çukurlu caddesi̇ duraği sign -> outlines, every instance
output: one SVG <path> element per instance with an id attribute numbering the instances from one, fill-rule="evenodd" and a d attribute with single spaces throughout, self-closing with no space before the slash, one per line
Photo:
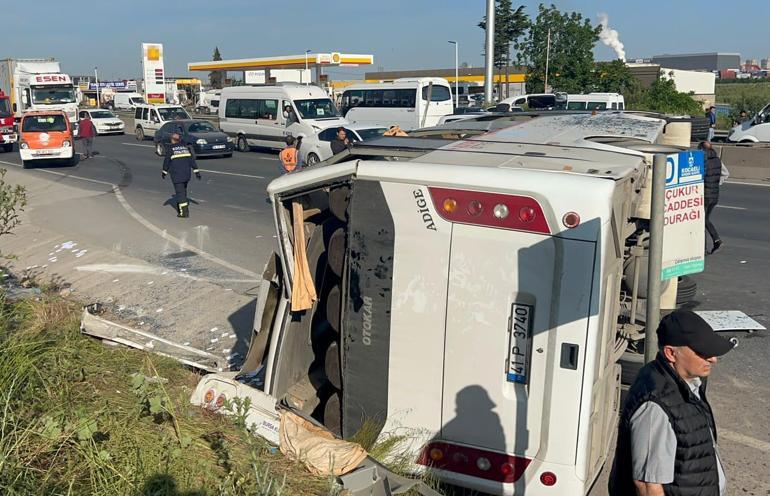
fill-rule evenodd
<path id="1" fill-rule="evenodd" d="M 665 280 L 684 275 L 704 271 L 704 251 L 705 243 L 704 230 L 705 220 L 703 195 L 704 191 L 704 155 L 702 151 L 687 151 L 667 156 L 664 211 L 663 252 L 661 279 Z"/>

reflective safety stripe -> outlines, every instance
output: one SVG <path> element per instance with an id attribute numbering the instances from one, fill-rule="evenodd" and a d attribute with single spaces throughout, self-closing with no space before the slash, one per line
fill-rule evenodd
<path id="1" fill-rule="evenodd" d="M 188 204 L 186 201 L 185 203 L 181 203 L 178 205 L 180 208 L 188 206 Z"/>
<path id="2" fill-rule="evenodd" d="M 171 156 L 172 161 L 173 159 L 189 157 L 193 156 L 189 153 L 185 153 L 181 154 L 175 154 Z"/>
<path id="3" fill-rule="evenodd" d="M 279 158 L 283 166 L 286 171 L 291 172 L 295 170 L 297 166 L 298 160 L 298 154 L 296 148 L 284 148 L 279 154 Z"/>
<path id="4" fill-rule="evenodd" d="M 199 171 L 199 169 L 195 168 L 197 169 L 193 169 L 194 174 L 195 173 L 198 173 Z"/>

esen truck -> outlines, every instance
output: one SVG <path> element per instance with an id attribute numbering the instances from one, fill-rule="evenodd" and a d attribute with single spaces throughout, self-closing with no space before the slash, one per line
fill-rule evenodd
<path id="1" fill-rule="evenodd" d="M 59 110 L 64 112 L 71 123 L 75 124 L 78 120 L 78 92 L 70 76 L 62 72 L 59 62 L 53 59 L 2 59 L 0 63 L 0 90 L 10 97 L 11 109 L 17 123 L 25 111 L 44 111 Z"/>
<path id="2" fill-rule="evenodd" d="M 9 96 L 0 89 L 0 146 L 3 152 L 11 152 L 13 149 L 13 145 L 18 139 L 15 123 Z"/>
<path id="3" fill-rule="evenodd" d="M 641 277 L 627 277 L 627 268 L 644 256 L 650 216 L 651 168 L 653 153 L 679 153 L 688 147 L 670 145 L 677 134 L 689 145 L 689 132 L 661 118 L 612 112 L 517 117 L 495 128 L 459 130 L 465 123 L 408 137 L 385 137 L 360 143 L 317 166 L 275 180 L 269 184 L 279 247 L 268 261 L 261 283 L 250 348 L 240 371 L 211 374 L 201 379 L 190 401 L 205 408 L 224 411 L 228 400 L 250 398 L 247 423 L 260 435 L 277 443 L 281 410 L 289 410 L 347 440 L 361 430 L 402 439 L 399 450 L 411 460 L 414 473 L 428 473 L 444 482 L 497 495 L 586 495 L 606 462 L 616 423 L 621 387 L 621 356 L 644 339 L 643 312 L 630 307 L 641 302 Z M 304 310 L 292 311 L 309 298 L 308 281 L 318 298 Z"/>

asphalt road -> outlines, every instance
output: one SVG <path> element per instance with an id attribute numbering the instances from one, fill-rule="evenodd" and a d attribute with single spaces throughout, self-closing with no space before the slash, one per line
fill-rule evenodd
<path id="1" fill-rule="evenodd" d="M 70 167 L 48 167 L 44 169 L 21 171 L 18 153 L 0 154 L 0 165 L 16 171 L 16 177 L 37 181 L 35 207 L 28 210 L 33 224 L 52 227 L 84 245 L 96 246 L 175 271 L 184 271 L 246 296 L 267 255 L 275 246 L 273 219 L 264 195 L 267 184 L 280 173 L 277 153 L 265 150 L 234 154 L 233 158 L 199 159 L 203 180 L 190 182 L 191 219 L 177 219 L 172 203 L 172 184 L 161 179 L 161 159 L 155 155 L 150 141 L 139 143 L 131 135 L 96 138 L 97 157 Z M 729 482 L 729 494 L 752 494 L 765 496 L 770 489 L 770 425 L 765 418 L 770 406 L 770 339 L 766 331 L 740 336 L 740 346 L 724 357 L 714 371 L 709 388 L 720 433 L 719 442 Z M 713 219 L 725 243 L 720 251 L 707 257 L 706 272 L 694 276 L 698 284 L 697 309 L 740 309 L 770 328 L 770 304 L 767 297 L 770 278 L 770 188 L 763 185 L 725 184 Z M 242 351 L 249 339 L 252 306 L 245 305 L 230 317 L 232 328 L 238 331 Z M 195 301 L 180 309 L 177 321 L 191 328 L 190 335 L 197 333 L 186 316 L 196 313 L 189 306 L 207 306 L 208 301 Z M 607 466 L 603 476 L 590 494 L 605 494 Z M 194 247 L 199 253 L 188 253 L 178 242 Z M 224 313 L 223 308 L 209 308 L 210 314 Z M 113 186 L 118 185 L 121 196 L 113 193 Z M 198 326 L 208 332 L 209 323 Z M 86 190 L 87 195 L 71 193 Z"/>
<path id="2" fill-rule="evenodd" d="M 191 201 L 191 218 L 177 219 L 173 199 L 173 188 L 170 180 L 161 178 L 162 159 L 156 155 L 151 141 L 138 142 L 132 135 L 96 137 L 94 147 L 97 157 L 81 161 L 73 167 L 50 166 L 26 172 L 50 178 L 52 172 L 58 174 L 56 180 L 69 185 L 97 190 L 109 190 L 110 185 L 118 185 L 125 201 L 116 206 L 115 195 L 107 195 L 86 206 L 60 202 L 37 214 L 46 217 L 44 221 L 56 225 L 57 229 L 108 248 L 118 247 L 120 252 L 154 264 L 169 264 L 177 266 L 184 257 L 175 252 L 170 259 L 163 259 L 168 253 L 168 240 L 156 234 L 158 230 L 232 265 L 226 266 L 197 256 L 194 269 L 207 277 L 229 280 L 245 279 L 249 272 L 259 272 L 266 256 L 275 246 L 273 222 L 265 191 L 267 184 L 280 173 L 277 153 L 267 150 L 238 153 L 229 158 L 198 158 L 203 180 L 191 180 L 188 191 Z M 127 207 L 135 211 L 134 222 L 127 216 L 93 216 L 95 212 L 110 212 L 114 207 Z M 18 153 L 0 154 L 0 161 L 21 165 Z M 244 290 L 246 282 L 238 288 L 236 283 L 227 287 Z M 149 223 L 156 228 L 155 232 L 146 229 Z"/>

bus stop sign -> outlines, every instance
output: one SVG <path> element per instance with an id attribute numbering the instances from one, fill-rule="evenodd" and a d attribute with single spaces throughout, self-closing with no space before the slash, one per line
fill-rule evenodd
<path id="1" fill-rule="evenodd" d="M 703 193 L 704 189 L 704 155 L 702 151 L 687 151 L 667 156 L 664 211 L 663 250 L 661 279 L 665 280 L 688 274 L 702 272 L 704 268 L 704 253 L 705 243 L 704 230 L 705 222 Z"/>

